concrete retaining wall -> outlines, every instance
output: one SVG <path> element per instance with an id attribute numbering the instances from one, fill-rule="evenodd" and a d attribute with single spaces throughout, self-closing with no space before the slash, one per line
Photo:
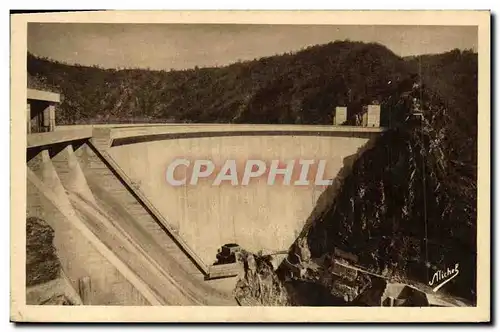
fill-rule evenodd
<path id="1" fill-rule="evenodd" d="M 214 262 L 218 247 L 226 243 L 235 242 L 249 250 L 271 252 L 287 250 L 307 224 L 322 207 L 333 200 L 342 178 L 359 155 L 380 132 L 375 130 L 321 127 L 265 126 L 172 125 L 166 126 L 80 128 L 85 135 L 55 135 L 28 146 L 28 198 L 27 215 L 45 219 L 56 231 L 56 247 L 60 253 L 63 269 L 76 289 L 80 278 L 90 277 L 93 285 L 92 304 L 209 304 L 230 305 L 235 301 L 231 294 L 235 281 L 203 281 L 209 266 Z M 237 160 L 240 183 L 245 160 L 254 159 L 263 160 L 268 166 L 273 159 L 284 163 L 290 160 L 306 159 L 327 162 L 323 179 L 333 179 L 332 187 L 314 185 L 314 174 L 310 177 L 311 183 L 305 186 L 284 185 L 280 176 L 274 185 L 268 185 L 266 177 L 251 180 L 247 186 L 225 184 L 213 186 L 214 175 L 207 179 L 200 179 L 197 185 L 174 187 L 165 180 L 167 166 L 176 158 L 212 160 L 219 168 L 228 159 Z M 292 182 L 296 180 L 300 171 L 297 163 Z M 67 136 L 72 143 L 59 139 Z"/>
<path id="2" fill-rule="evenodd" d="M 363 137 L 292 135 L 252 135 L 236 134 L 224 136 L 171 139 L 116 146 L 111 147 L 108 151 L 109 155 L 127 176 L 133 186 L 145 195 L 148 199 L 194 251 L 208 266 L 214 262 L 217 249 L 225 243 L 235 242 L 247 249 L 254 251 L 262 250 L 273 251 L 288 249 L 300 232 L 313 211 L 326 187 L 307 186 L 301 187 L 278 184 L 269 187 L 265 180 L 253 180 L 247 187 L 226 185 L 214 186 L 210 180 L 200 180 L 196 186 L 173 187 L 166 182 L 165 173 L 170 162 L 180 157 L 192 160 L 199 158 L 208 159 L 220 165 L 228 159 L 235 159 L 243 162 L 249 159 L 272 160 L 308 159 L 319 160 L 326 160 L 327 165 L 325 179 L 335 179 L 347 160 L 351 162 L 350 157 L 356 154 L 369 141 L 370 137 Z"/>

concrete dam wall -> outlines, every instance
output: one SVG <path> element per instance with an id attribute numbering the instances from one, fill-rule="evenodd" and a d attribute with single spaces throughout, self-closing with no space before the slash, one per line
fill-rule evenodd
<path id="1" fill-rule="evenodd" d="M 193 126 L 188 129 L 180 127 L 140 129 L 116 129 L 110 135 L 112 142 L 107 150 L 108 156 L 125 176 L 128 182 L 148 200 L 204 265 L 211 265 L 215 261 L 217 249 L 226 243 L 236 243 L 248 250 L 270 252 L 287 250 L 301 231 L 317 204 L 319 198 L 326 189 L 327 185 L 316 185 L 315 180 L 319 161 L 324 161 L 323 180 L 336 180 L 341 169 L 352 161 L 366 146 L 368 142 L 379 134 L 380 129 L 315 126 Z M 260 160 L 266 163 L 266 173 L 259 177 L 250 179 L 246 185 L 242 183 L 246 160 Z M 273 184 L 267 182 L 272 160 L 279 162 L 282 169 L 291 161 L 294 165 L 290 183 L 286 184 L 284 176 L 277 175 Z M 191 183 L 194 164 L 196 160 L 212 161 L 215 170 L 206 178 L 199 178 L 196 184 Z M 238 182 L 224 181 L 214 183 L 226 160 L 235 160 Z M 175 178 L 186 179 L 186 184 L 175 186 L 166 181 L 166 173 L 173 160 L 184 159 L 190 163 L 178 168 Z M 309 185 L 293 185 L 300 175 L 301 168 L 300 159 L 315 161 L 309 169 Z"/>
<path id="2" fill-rule="evenodd" d="M 297 237 L 327 191 L 331 191 L 355 159 L 380 133 L 383 129 L 321 126 L 163 125 L 159 126 L 94 127 L 90 126 L 28 135 L 27 159 L 28 177 L 27 215 L 44 219 L 55 230 L 54 242 L 64 273 L 74 288 L 78 289 L 80 280 L 91 279 L 92 289 L 84 303 L 91 304 L 170 305 L 234 305 L 234 278 L 206 280 L 220 245 L 235 242 L 247 250 L 268 252 L 287 250 Z M 227 160 L 235 160 L 236 184 L 226 180 L 214 186 L 217 175 Z M 199 158 L 213 163 L 213 175 L 198 178 L 196 185 L 191 183 L 195 165 Z M 186 178 L 186 185 L 173 185 L 167 181 L 166 173 L 171 162 L 180 158 L 188 160 L 190 164 L 178 168 L 172 175 L 177 179 Z M 261 160 L 265 165 L 259 177 L 250 177 L 247 184 L 242 184 L 247 160 Z M 277 161 L 275 169 L 283 169 L 292 161 L 294 168 L 287 185 L 285 176 L 278 171 L 274 183 L 268 183 L 273 161 Z M 300 159 L 314 161 L 306 177 L 301 179 Z M 316 185 L 316 174 L 321 174 L 320 181 L 333 180 L 333 186 Z M 294 185 L 305 179 L 310 182 L 305 185 Z M 317 164 L 324 160 L 324 170 Z"/>

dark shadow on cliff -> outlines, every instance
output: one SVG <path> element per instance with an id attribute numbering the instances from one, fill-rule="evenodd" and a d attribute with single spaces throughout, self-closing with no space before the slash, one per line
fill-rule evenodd
<path id="1" fill-rule="evenodd" d="M 354 163 L 366 151 L 372 148 L 380 137 L 373 137 L 364 145 L 357 149 L 356 153 L 346 157 L 343 160 L 343 165 L 333 180 L 333 183 L 327 187 L 319 197 L 313 210 L 307 219 L 297 239 L 299 239 L 306 235 L 312 224 L 322 218 L 331 208 L 334 205 L 335 199 L 342 187 L 346 178 L 351 174 Z M 290 247 L 292 248 L 298 243 L 295 243 Z"/>
<path id="2" fill-rule="evenodd" d="M 301 233 L 289 250 L 305 260 L 333 253 L 337 248 L 358 256 L 357 263 L 365 269 L 378 274 L 409 282 L 428 284 L 435 275 L 446 274 L 448 269 L 460 265 L 460 275 L 449 282 L 442 290 L 475 302 L 476 293 L 477 175 L 477 125 L 477 113 L 442 101 L 441 96 L 417 86 L 415 90 L 401 96 L 391 110 L 398 118 L 393 127 L 378 138 L 377 143 L 366 147 L 344 160 L 344 166 L 333 183 L 319 198 Z"/>
<path id="3" fill-rule="evenodd" d="M 290 252 L 296 253 L 305 261 L 309 257 L 318 258 L 325 254 L 332 254 L 336 248 L 357 255 L 359 259 L 358 264 L 366 270 L 389 277 L 394 277 L 405 282 L 427 284 L 439 272 L 444 273 L 459 263 L 461 274 L 447 285 L 445 291 L 475 302 L 476 262 L 475 225 L 476 221 L 463 212 L 474 203 L 456 186 L 463 184 L 450 181 L 454 173 L 439 173 L 447 160 L 432 154 L 427 148 L 433 137 L 423 136 L 409 124 L 383 134 L 375 144 L 368 145 L 344 160 L 344 166 L 337 176 L 334 183 L 322 194 L 298 238 L 290 248 Z"/>

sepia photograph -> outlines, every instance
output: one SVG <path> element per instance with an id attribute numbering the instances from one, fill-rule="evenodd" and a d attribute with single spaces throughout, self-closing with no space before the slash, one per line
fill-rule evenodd
<path id="1" fill-rule="evenodd" d="M 486 321 L 490 320 L 489 119 L 489 12 L 351 12 L 322 13 L 268 12 L 199 13 L 183 16 L 178 13 L 129 13 L 118 17 L 112 12 L 11 15 L 12 99 L 12 149 L 19 157 L 12 160 L 13 204 L 20 204 L 12 218 L 12 270 L 11 321 L 161 321 Z M 407 307 L 407 311 L 380 311 L 368 307 Z M 49 307 L 53 316 L 42 316 Z M 171 311 L 180 309 L 178 319 Z M 458 311 L 442 311 L 449 306 Z"/>

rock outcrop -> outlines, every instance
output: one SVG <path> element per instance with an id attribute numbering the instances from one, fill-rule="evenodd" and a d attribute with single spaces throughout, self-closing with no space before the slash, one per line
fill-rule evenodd
<path id="1" fill-rule="evenodd" d="M 249 252 L 242 251 L 239 259 L 243 262 L 244 269 L 237 282 L 235 290 L 235 297 L 240 305 L 245 306 L 288 306 L 292 304 L 287 291 L 274 269 L 269 256 L 263 256 L 255 255 Z"/>
<path id="2" fill-rule="evenodd" d="M 388 277 L 397 277 L 427 283 L 435 272 L 457 263 L 462 267 L 460 277 L 453 280 L 446 286 L 446 291 L 474 301 L 476 260 L 476 145 L 467 143 L 477 140 L 473 124 L 476 120 L 476 110 L 469 110 L 467 114 L 459 114 L 457 109 L 451 109 L 436 95 L 417 84 L 413 90 L 393 99 L 398 101 L 393 104 L 393 126 L 381 136 L 372 148 L 364 152 L 354 164 L 351 173 L 346 177 L 341 189 L 328 207 L 322 211 L 297 240 L 292 251 L 302 254 L 308 252 L 304 247 L 305 242 L 313 258 L 333 253 L 336 247 L 359 256 L 359 264 L 370 271 Z M 456 119 L 460 117 L 469 123 L 465 124 Z"/>
<path id="3" fill-rule="evenodd" d="M 61 266 L 57 256 L 55 247 L 53 246 L 54 232 L 52 228 L 42 219 L 34 217 L 29 217 L 26 221 L 26 286 L 32 286 L 53 280 L 59 277 L 59 274 Z"/>

